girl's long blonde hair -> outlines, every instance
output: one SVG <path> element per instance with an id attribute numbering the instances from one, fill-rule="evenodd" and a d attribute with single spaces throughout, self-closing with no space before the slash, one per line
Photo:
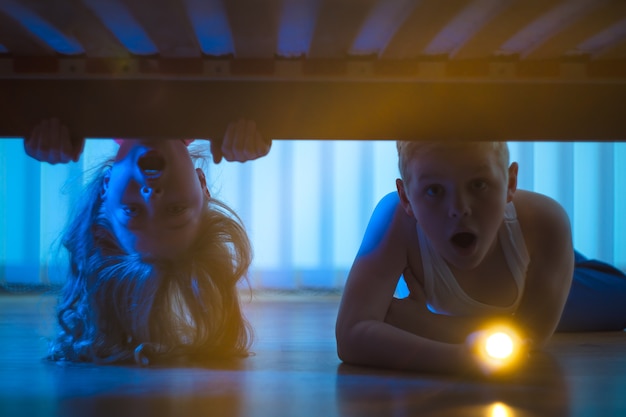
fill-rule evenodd
<path id="1" fill-rule="evenodd" d="M 134 362 L 142 364 L 179 359 L 201 362 L 221 357 L 247 356 L 251 342 L 251 329 L 242 312 L 238 292 L 238 283 L 245 278 L 252 258 L 250 242 L 241 220 L 228 206 L 210 197 L 201 219 L 196 241 L 183 257 L 175 260 L 143 259 L 137 254 L 126 253 L 118 242 L 104 213 L 101 196 L 102 182 L 109 164 L 100 168 L 88 185 L 62 236 L 62 243 L 69 256 L 68 277 L 62 291 L 57 309 L 60 332 L 51 345 L 50 358 L 54 360 L 105 363 Z"/>

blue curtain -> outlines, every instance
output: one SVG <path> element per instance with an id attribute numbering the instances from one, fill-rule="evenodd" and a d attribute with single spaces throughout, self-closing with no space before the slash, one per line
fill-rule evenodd
<path id="1" fill-rule="evenodd" d="M 235 209 L 241 216 L 250 234 L 255 252 L 250 278 L 253 287 L 259 289 L 341 289 L 374 206 L 383 195 L 394 190 L 397 173 L 397 159 L 394 141 L 275 141 L 269 156 L 250 163 L 223 163 L 209 166 L 207 176 L 212 193 Z M 74 199 L 78 196 L 89 168 L 114 152 L 117 146 L 110 140 L 88 140 L 82 160 L 77 163 L 53 166 L 36 162 L 25 156 L 21 139 L 0 139 L 0 285 L 44 285 L 61 283 L 64 278 L 59 263 L 64 261 L 52 249 Z M 626 270 L 626 221 L 620 213 L 626 213 L 626 168 L 626 143 L 595 143 L 509 142 L 512 158 L 520 164 L 519 187 L 547 194 L 561 203 L 571 218 L 575 247 L 588 257 L 606 261 Z"/>

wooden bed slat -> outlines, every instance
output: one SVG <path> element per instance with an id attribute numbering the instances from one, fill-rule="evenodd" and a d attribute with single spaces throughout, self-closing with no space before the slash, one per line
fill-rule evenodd
<path id="1" fill-rule="evenodd" d="M 609 141 L 626 140 L 623 105 L 626 94 L 626 83 L 462 83 L 299 81 L 269 81 L 135 80 L 18 80 L 0 80 L 0 136 L 23 136 L 40 118 L 55 116 L 65 121 L 76 134 L 89 137 L 145 137 L 166 138 L 187 137 L 204 138 L 221 137 L 228 122 L 244 117 L 256 120 L 263 135 L 276 139 L 399 139 L 478 140 L 492 138 L 500 140 Z"/>

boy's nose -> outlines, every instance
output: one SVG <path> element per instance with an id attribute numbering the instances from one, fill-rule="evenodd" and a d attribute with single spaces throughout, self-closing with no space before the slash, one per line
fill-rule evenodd
<path id="1" fill-rule="evenodd" d="M 450 217 L 454 218 L 466 217 L 470 215 L 470 214 L 469 210 L 465 209 L 466 210 L 457 210 L 451 211 Z"/>
<path id="2" fill-rule="evenodd" d="M 451 202 L 449 210 L 449 217 L 454 218 L 466 217 L 471 215 L 471 210 L 466 200 L 462 197 L 457 197 Z"/>

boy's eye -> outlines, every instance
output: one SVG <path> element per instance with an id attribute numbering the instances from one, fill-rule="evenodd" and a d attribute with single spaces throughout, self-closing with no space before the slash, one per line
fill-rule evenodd
<path id="1" fill-rule="evenodd" d="M 426 195 L 434 197 L 440 195 L 443 191 L 443 187 L 442 187 L 439 185 L 431 185 L 426 188 Z"/>

